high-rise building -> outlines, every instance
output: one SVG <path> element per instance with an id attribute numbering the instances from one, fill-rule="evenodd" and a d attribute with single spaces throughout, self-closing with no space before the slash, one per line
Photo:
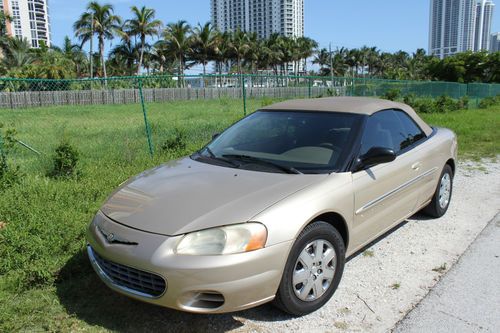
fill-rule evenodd
<path id="1" fill-rule="evenodd" d="M 491 28 L 494 5 L 492 0 L 430 0 L 429 53 L 442 58 L 459 52 L 470 51 L 477 51 L 489 49 Z"/>
<path id="2" fill-rule="evenodd" d="M 211 15 L 213 25 L 221 31 L 233 31 L 239 29 L 250 32 L 255 32 L 262 38 L 267 38 L 274 33 L 278 33 L 290 37 L 300 37 L 304 35 L 304 0 L 211 0 Z"/>
<path id="3" fill-rule="evenodd" d="M 8 35 L 22 38 L 26 38 L 32 47 L 36 48 L 40 47 L 42 42 L 49 46 L 51 45 L 51 39 L 48 0 L 0 0 L 0 8 L 3 12 L 8 13 L 12 20 L 6 22 L 6 30 Z"/>
<path id="4" fill-rule="evenodd" d="M 494 3 L 490 0 L 480 0 L 476 6 L 476 16 L 475 37 L 475 41 L 474 50 L 477 51 L 485 50 L 489 50 L 492 21 L 494 8 Z"/>
<path id="5" fill-rule="evenodd" d="M 476 4 L 476 0 L 430 0 L 430 20 L 429 43 L 429 53 L 433 54 L 441 58 L 460 52 L 474 49 L 475 16 Z"/>
<path id="6" fill-rule="evenodd" d="M 498 33 L 491 34 L 490 43 L 490 49 L 489 47 L 490 52 L 499 52 L 500 50 L 500 32 L 496 32 Z"/>

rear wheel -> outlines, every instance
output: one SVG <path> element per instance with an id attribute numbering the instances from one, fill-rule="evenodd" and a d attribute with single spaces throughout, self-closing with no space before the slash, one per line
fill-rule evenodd
<path id="1" fill-rule="evenodd" d="M 424 208 L 423 212 L 433 217 L 439 218 L 445 214 L 449 206 L 451 198 L 453 187 L 453 171 L 449 165 L 445 165 L 441 174 L 439 182 L 433 197 L 429 205 Z"/>
<path id="2" fill-rule="evenodd" d="M 306 227 L 301 233 L 294 244 L 286 264 L 282 279 L 275 300 L 275 305 L 284 311 L 293 315 L 299 316 L 307 314 L 320 308 L 331 298 L 338 286 L 342 275 L 345 261 L 345 246 L 342 237 L 334 227 L 325 222 L 314 222 Z"/>

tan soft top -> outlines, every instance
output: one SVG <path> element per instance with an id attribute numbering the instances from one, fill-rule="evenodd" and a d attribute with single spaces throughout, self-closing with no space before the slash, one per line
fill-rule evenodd
<path id="1" fill-rule="evenodd" d="M 268 106 L 262 108 L 262 110 L 284 110 L 307 111 L 315 111 L 338 112 L 352 113 L 370 115 L 381 110 L 392 109 L 397 109 L 403 111 L 411 117 L 420 127 L 424 131 L 426 135 L 430 135 L 432 131 L 431 127 L 424 122 L 411 107 L 405 104 L 381 99 L 362 97 L 331 97 L 329 98 L 307 99 L 290 100 L 278 103 Z"/>

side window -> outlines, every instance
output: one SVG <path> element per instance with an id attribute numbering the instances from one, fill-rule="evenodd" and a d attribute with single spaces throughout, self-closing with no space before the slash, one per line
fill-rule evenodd
<path id="1" fill-rule="evenodd" d="M 411 118 L 405 113 L 401 111 L 394 111 L 394 112 L 400 121 L 403 128 L 402 136 L 404 140 L 400 142 L 400 149 L 404 149 L 425 138 L 426 136 L 425 134 Z"/>
<path id="2" fill-rule="evenodd" d="M 364 154 L 373 147 L 378 147 L 391 148 L 396 153 L 426 137 L 422 131 L 408 115 L 401 111 L 386 110 L 375 113 L 368 119 L 362 141 L 361 150 L 361 155 Z"/>
<path id="3" fill-rule="evenodd" d="M 387 110 L 378 112 L 370 116 L 367 122 L 361 145 L 361 156 L 374 147 L 380 147 L 393 149 L 396 153 L 400 150 L 398 148 L 399 146 L 397 140 L 398 135 L 402 130 L 399 120 L 395 116 L 393 110 Z"/>

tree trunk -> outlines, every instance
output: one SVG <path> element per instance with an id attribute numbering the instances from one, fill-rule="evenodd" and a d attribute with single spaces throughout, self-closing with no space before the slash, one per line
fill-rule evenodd
<path id="1" fill-rule="evenodd" d="M 140 73 L 143 61 L 144 54 L 145 42 L 145 35 L 141 35 L 141 49 L 139 63 L 137 71 L 137 75 L 140 75 Z"/>
<path id="2" fill-rule="evenodd" d="M 104 38 L 103 36 L 99 36 L 99 51 L 102 64 L 103 71 L 103 75 L 105 79 L 107 78 L 106 63 L 105 64 L 104 53 Z M 107 81 L 105 81 L 105 84 L 107 84 Z"/>
<path id="3" fill-rule="evenodd" d="M 203 64 L 203 88 L 205 88 L 206 84 L 206 77 L 205 79 L 206 73 L 206 62 L 204 59 Z"/>

